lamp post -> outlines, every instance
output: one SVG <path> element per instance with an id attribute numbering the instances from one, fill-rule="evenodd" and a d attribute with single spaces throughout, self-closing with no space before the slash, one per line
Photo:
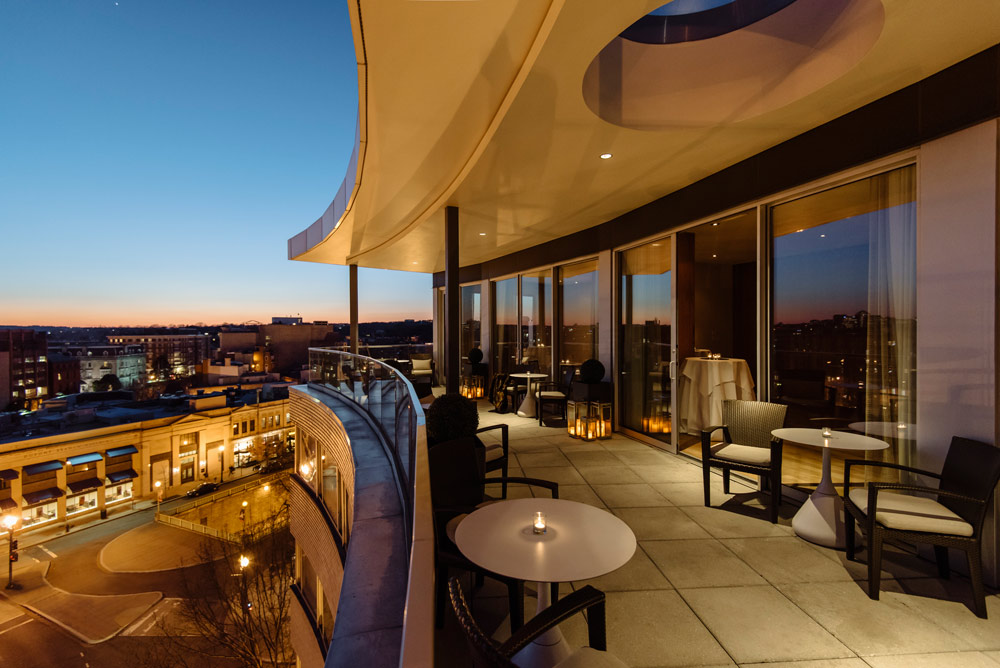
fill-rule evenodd
<path id="1" fill-rule="evenodd" d="M 240 582 L 240 605 L 245 622 L 248 616 L 249 608 L 245 580 L 245 574 L 244 572 L 250 561 L 248 557 L 242 554 L 239 556 L 239 566 L 240 570 L 239 574 Z"/>
<path id="2" fill-rule="evenodd" d="M 2 520 L 3 527 L 7 530 L 8 534 L 9 548 L 9 559 L 8 582 L 5 589 L 12 590 L 21 589 L 21 585 L 13 582 L 12 576 L 13 564 L 18 559 L 17 544 L 14 538 L 14 532 L 18 519 L 16 515 L 5 515 Z"/>
<path id="3" fill-rule="evenodd" d="M 225 446 L 221 444 L 218 448 L 219 457 L 220 465 L 220 485 L 224 479 L 224 454 Z"/>
<path id="4" fill-rule="evenodd" d="M 156 514 L 159 515 L 160 511 L 160 504 L 162 497 L 162 484 L 159 480 L 154 482 L 154 487 L 156 491 L 156 500 L 157 504 L 156 509 Z"/>

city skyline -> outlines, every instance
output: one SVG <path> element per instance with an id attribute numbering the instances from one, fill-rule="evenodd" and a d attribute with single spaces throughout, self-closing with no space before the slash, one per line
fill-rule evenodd
<path id="1" fill-rule="evenodd" d="M 129 1 L 36 3 L 14 0 L 0 6 L 0 58 L 6 102 L 0 108 L 0 180 L 4 185 L 0 208 L 6 253 L 0 267 L 0 320 L 9 325 L 119 326 L 270 321 L 271 316 L 301 314 L 305 320 L 348 321 L 348 268 L 287 260 L 286 240 L 322 214 L 342 180 L 354 142 L 357 117 L 356 61 L 346 5 L 307 1 L 277 5 L 257 1 L 202 4 L 184 0 L 167 5 Z M 431 275 L 360 268 L 359 315 L 364 321 L 431 318 Z"/>

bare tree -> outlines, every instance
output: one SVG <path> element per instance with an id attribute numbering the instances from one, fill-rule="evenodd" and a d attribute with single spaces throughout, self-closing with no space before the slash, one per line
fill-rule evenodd
<path id="1" fill-rule="evenodd" d="M 161 631 L 165 640 L 161 653 L 143 665 L 198 666 L 241 666 L 250 668 L 291 665 L 295 662 L 288 631 L 289 610 L 292 596 L 290 585 L 294 579 L 294 543 L 288 525 L 288 508 L 286 503 L 273 515 L 246 527 L 240 543 L 207 540 L 199 550 L 200 565 L 182 569 L 182 582 L 184 595 L 175 624 L 169 625 L 161 620 Z"/>

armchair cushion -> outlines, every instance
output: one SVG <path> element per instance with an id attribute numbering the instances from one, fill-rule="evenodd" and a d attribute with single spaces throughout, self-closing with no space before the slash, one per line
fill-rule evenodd
<path id="1" fill-rule="evenodd" d="M 491 462 L 503 458 L 505 454 L 501 443 L 499 443 L 485 444 L 485 462 Z"/>
<path id="2" fill-rule="evenodd" d="M 771 454 L 770 449 L 745 445 L 720 443 L 711 448 L 712 457 L 715 459 L 722 459 L 741 463 L 764 466 L 770 464 Z"/>
<path id="3" fill-rule="evenodd" d="M 430 371 L 431 367 L 432 359 L 411 359 L 413 372 L 424 371 Z"/>
<path id="4" fill-rule="evenodd" d="M 557 664 L 554 668 L 626 668 L 627 665 L 610 653 L 605 651 L 601 651 L 588 647 L 582 647 L 573 652 L 570 656 Z"/>
<path id="5" fill-rule="evenodd" d="M 546 398 L 563 399 L 567 397 L 563 392 L 546 390 L 546 391 L 537 392 L 535 397 Z"/>
<path id="6" fill-rule="evenodd" d="M 875 520 L 887 528 L 898 530 L 966 536 L 972 536 L 974 532 L 972 525 L 934 499 L 884 491 L 880 491 L 877 496 Z M 849 498 L 863 513 L 868 514 L 868 490 L 864 488 L 854 488 L 849 491 Z"/>

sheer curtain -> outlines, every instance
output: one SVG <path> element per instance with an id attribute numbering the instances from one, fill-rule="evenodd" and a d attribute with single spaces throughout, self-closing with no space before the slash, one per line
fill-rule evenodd
<path id="1" fill-rule="evenodd" d="M 916 232 L 915 167 L 909 166 L 870 179 L 873 197 L 880 204 L 870 215 L 867 340 L 866 351 L 865 420 L 891 425 L 886 433 L 895 434 L 888 439 L 893 448 L 890 453 L 898 463 L 911 466 L 915 443 L 912 439 L 915 435 L 916 349 Z"/>

